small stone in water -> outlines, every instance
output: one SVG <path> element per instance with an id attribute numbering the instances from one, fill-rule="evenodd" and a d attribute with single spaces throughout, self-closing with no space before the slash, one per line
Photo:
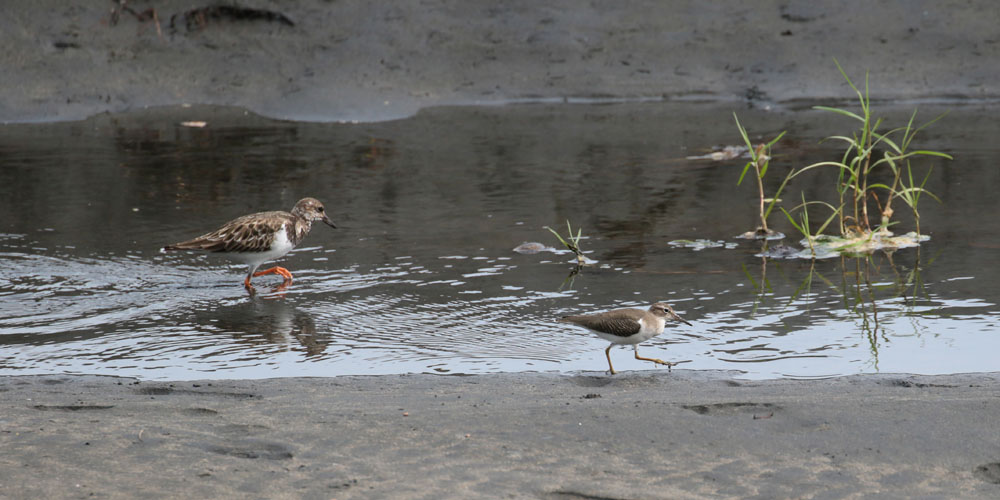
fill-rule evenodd
<path id="1" fill-rule="evenodd" d="M 514 252 L 522 254 L 533 254 L 538 253 L 542 251 L 549 251 L 554 250 L 549 247 L 547 247 L 541 243 L 535 242 L 525 242 L 518 246 L 513 249 Z"/>

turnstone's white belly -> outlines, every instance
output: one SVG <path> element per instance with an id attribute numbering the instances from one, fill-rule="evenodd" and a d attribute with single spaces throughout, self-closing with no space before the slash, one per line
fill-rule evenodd
<path id="1" fill-rule="evenodd" d="M 255 264 L 277 259 L 283 256 L 293 249 L 294 246 L 287 236 L 286 225 L 282 225 L 280 229 L 274 234 L 272 243 L 269 249 L 263 252 L 239 252 L 230 254 L 233 259 L 246 264 Z"/>

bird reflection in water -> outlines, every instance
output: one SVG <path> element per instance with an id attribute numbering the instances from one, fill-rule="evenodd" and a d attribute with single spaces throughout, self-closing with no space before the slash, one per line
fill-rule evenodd
<path id="1" fill-rule="evenodd" d="M 332 341 L 329 334 L 318 332 L 314 321 L 311 315 L 294 307 L 283 300 L 269 300 L 255 299 L 229 307 L 221 308 L 212 312 L 213 325 L 221 330 L 231 334 L 237 341 L 252 346 L 254 352 L 261 354 L 289 351 L 301 351 L 294 344 L 304 347 L 304 356 L 309 359 L 322 355 Z"/>

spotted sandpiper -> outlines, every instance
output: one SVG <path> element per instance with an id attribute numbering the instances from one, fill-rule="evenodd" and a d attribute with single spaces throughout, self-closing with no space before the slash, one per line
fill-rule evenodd
<path id="1" fill-rule="evenodd" d="M 601 338 L 612 343 L 605 350 L 611 374 L 616 374 L 610 359 L 610 349 L 616 344 L 632 344 L 636 359 L 649 361 L 670 367 L 676 364 L 658 359 L 639 356 L 637 349 L 638 344 L 662 333 L 668 319 L 689 325 L 691 324 L 675 313 L 670 305 L 658 301 L 646 310 L 630 308 L 617 309 L 595 314 L 565 316 L 558 321 L 574 324 L 589 329 Z"/>
<path id="2" fill-rule="evenodd" d="M 243 216 L 228 222 L 217 230 L 187 241 L 165 246 L 161 251 L 197 250 L 221 253 L 250 266 L 243 284 L 249 293 L 253 293 L 254 289 L 251 283 L 251 278 L 270 274 L 279 274 L 284 278 L 283 287 L 292 282 L 292 275 L 287 269 L 277 266 L 257 272 L 258 268 L 262 263 L 282 257 L 299 244 L 310 231 L 312 222 L 321 221 L 330 226 L 336 228 L 335 224 L 327 217 L 323 204 L 316 199 L 306 197 L 297 202 L 290 212 L 279 211 L 263 212 Z"/>

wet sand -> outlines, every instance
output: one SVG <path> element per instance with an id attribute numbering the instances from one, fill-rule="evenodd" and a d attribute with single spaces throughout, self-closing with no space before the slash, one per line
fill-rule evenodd
<path id="1" fill-rule="evenodd" d="M 659 370 L 618 374 L 516 374 L 457 377 L 426 375 L 225 381 L 149 382 L 95 376 L 33 376 L 0 378 L 0 471 L 0 498 L 125 498 L 148 497 L 225 498 L 578 498 L 997 498 L 1000 486 L 1000 374 L 933 376 L 876 375 L 812 381 L 739 381 L 727 373 Z"/>

